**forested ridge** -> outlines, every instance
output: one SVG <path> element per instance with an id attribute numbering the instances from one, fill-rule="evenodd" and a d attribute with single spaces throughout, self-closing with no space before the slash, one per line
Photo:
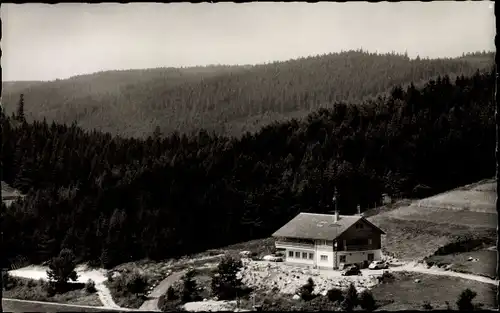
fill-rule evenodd
<path id="1" fill-rule="evenodd" d="M 106 266 L 144 257 L 160 259 L 268 235 L 300 211 L 328 212 L 335 187 L 339 193 L 339 206 L 342 214 L 354 213 L 358 202 L 363 209 L 376 203 L 384 192 L 397 196 L 421 196 L 441 191 L 495 175 L 494 71 L 477 72 L 472 76 L 453 79 L 445 76 L 429 81 L 421 88 L 395 86 L 388 95 L 356 104 L 336 101 L 327 109 L 316 110 L 305 118 L 273 123 L 252 134 L 247 132 L 240 138 L 229 138 L 202 131 L 194 135 L 175 133 L 169 136 L 151 136 L 145 139 L 119 137 L 96 131 L 86 131 L 76 126 L 43 121 L 26 122 L 22 109 L 36 105 L 25 98 L 18 105 L 17 113 L 2 117 L 2 156 L 4 181 L 27 193 L 24 201 L 2 208 L 5 245 L 2 249 L 9 259 L 23 255 L 35 263 L 57 255 L 61 248 L 71 248 L 81 260 L 91 260 Z"/>
<path id="2" fill-rule="evenodd" d="M 320 108 L 329 108 L 335 101 L 344 101 L 351 104 L 386 91 L 396 84 L 405 85 L 412 82 L 418 87 L 420 82 L 442 75 L 448 75 L 453 79 L 458 75 L 472 75 L 476 69 L 488 69 L 493 63 L 493 53 L 473 53 L 452 59 L 411 59 L 403 54 L 378 54 L 357 50 L 252 66 L 216 66 L 185 68 L 163 68 L 143 70 L 111 71 L 73 77 L 69 79 L 38 83 L 4 83 L 3 104 L 9 114 L 15 110 L 19 94 L 23 93 L 27 102 L 26 115 L 28 121 L 46 118 L 49 122 L 54 121 L 69 124 L 76 120 L 78 125 L 87 130 L 96 129 L 114 134 L 144 138 L 155 131 L 167 136 L 174 131 L 182 133 L 196 131 L 202 128 L 219 134 L 239 136 L 247 131 L 254 132 L 271 122 L 303 117 Z"/>

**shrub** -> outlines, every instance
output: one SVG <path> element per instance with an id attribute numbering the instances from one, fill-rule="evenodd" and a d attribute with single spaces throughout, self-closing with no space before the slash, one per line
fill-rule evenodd
<path id="1" fill-rule="evenodd" d="M 313 299 L 302 304 L 298 310 L 299 311 L 313 312 L 322 311 L 334 311 L 335 307 L 329 299 L 325 296 L 318 296 Z"/>
<path id="2" fill-rule="evenodd" d="M 106 277 L 109 282 L 113 282 L 113 272 L 111 271 L 107 271 L 106 273 Z"/>
<path id="3" fill-rule="evenodd" d="M 115 278 L 110 282 L 106 282 L 116 303 L 121 306 L 131 308 L 139 308 L 144 301 L 144 294 L 148 285 L 148 281 L 146 277 L 141 274 L 137 271 L 133 271 L 126 274 L 125 273 Z"/>
<path id="4" fill-rule="evenodd" d="M 474 307 L 472 303 L 472 300 L 476 297 L 477 293 L 473 291 L 468 288 L 461 292 L 456 303 L 459 311 L 472 311 Z"/>
<path id="5" fill-rule="evenodd" d="M 241 279 L 236 276 L 242 267 L 242 263 L 241 260 L 231 256 L 225 256 L 218 265 L 217 270 L 212 279 L 211 287 L 214 294 L 216 296 L 221 300 L 230 300 L 235 298 L 242 285 Z"/>
<path id="6" fill-rule="evenodd" d="M 424 301 L 423 305 L 422 303 L 422 309 L 425 310 L 432 310 L 433 308 L 431 304 L 427 301 Z"/>
<path id="7" fill-rule="evenodd" d="M 166 300 L 170 301 L 177 300 L 179 298 L 175 290 L 172 286 L 169 286 L 166 293 Z"/>
<path id="8" fill-rule="evenodd" d="M 376 304 L 374 298 L 372 294 L 369 290 L 365 289 L 359 295 L 359 304 L 361 307 L 363 309 L 367 311 L 371 311 L 375 310 L 376 306 L 374 305 Z"/>
<path id="9" fill-rule="evenodd" d="M 312 299 L 313 297 L 313 293 L 315 285 L 315 284 L 312 278 L 308 278 L 307 283 L 300 287 L 298 291 L 298 294 L 303 300 L 308 301 Z"/>
<path id="10" fill-rule="evenodd" d="M 2 274 L 3 286 L 5 290 L 9 290 L 15 287 L 16 287 L 18 282 L 16 278 L 11 276 L 7 271 L 4 271 Z"/>
<path id="11" fill-rule="evenodd" d="M 447 301 L 445 301 L 445 303 L 447 310 L 452 310 L 452 308 L 449 302 Z"/>
<path id="12" fill-rule="evenodd" d="M 339 303 L 343 301 L 343 294 L 341 289 L 337 288 L 333 288 L 327 291 L 327 298 L 332 302 L 339 302 Z"/>
<path id="13" fill-rule="evenodd" d="M 343 310 L 347 311 L 351 311 L 357 306 L 358 302 L 358 296 L 357 291 L 354 285 L 354 284 L 351 283 L 347 289 L 344 296 L 344 300 L 343 300 L 341 305 Z"/>
<path id="14" fill-rule="evenodd" d="M 147 287 L 148 283 L 146 278 L 142 275 L 137 272 L 133 272 L 132 275 L 130 275 L 126 281 L 126 287 L 127 291 L 131 293 L 136 295 L 143 294 L 145 291 Z"/>
<path id="15" fill-rule="evenodd" d="M 386 271 L 384 271 L 379 280 L 380 280 L 381 283 L 385 283 L 393 281 L 395 278 L 394 274 L 390 272 Z"/>
<path id="16" fill-rule="evenodd" d="M 95 286 L 95 282 L 93 280 L 89 279 L 85 285 L 85 291 L 90 294 L 97 292 L 97 290 Z"/>
<path id="17" fill-rule="evenodd" d="M 186 303 L 187 302 L 196 301 L 200 298 L 199 297 L 197 293 L 197 285 L 195 280 L 194 279 L 195 274 L 196 274 L 195 270 L 191 269 L 192 270 L 187 271 L 185 275 L 182 278 L 182 289 L 181 298 L 182 302 Z"/>
<path id="18" fill-rule="evenodd" d="M 48 297 L 52 297 L 56 295 L 57 291 L 54 285 L 50 283 L 46 285 L 45 290 L 46 294 Z"/>
<path id="19" fill-rule="evenodd" d="M 164 295 L 159 298 L 158 303 L 158 308 L 163 312 L 176 312 L 185 311 L 182 305 L 182 302 L 178 299 L 174 301 L 168 301 L 165 299 L 165 295 Z"/>

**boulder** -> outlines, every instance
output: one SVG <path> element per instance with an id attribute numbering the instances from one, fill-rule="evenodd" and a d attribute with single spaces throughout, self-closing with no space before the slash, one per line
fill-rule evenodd
<path id="1" fill-rule="evenodd" d="M 291 298 L 294 300 L 300 300 L 300 296 L 296 294 Z"/>

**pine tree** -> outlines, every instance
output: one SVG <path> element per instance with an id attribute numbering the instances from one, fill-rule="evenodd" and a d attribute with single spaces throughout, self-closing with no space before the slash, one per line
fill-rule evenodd
<path id="1" fill-rule="evenodd" d="M 162 134 L 161 130 L 159 126 L 156 126 L 153 133 L 152 138 L 155 140 L 161 139 Z"/>
<path id="2" fill-rule="evenodd" d="M 236 295 L 237 291 L 241 286 L 241 279 L 236 276 L 242 266 L 241 260 L 237 260 L 230 256 L 225 256 L 218 265 L 217 272 L 212 279 L 212 290 L 217 297 L 222 300 L 226 300 L 234 298 Z"/>
<path id="3" fill-rule="evenodd" d="M 471 312 L 474 308 L 474 306 L 472 302 L 472 300 L 476 297 L 477 293 L 467 288 L 461 293 L 460 294 L 456 303 L 459 311 L 467 311 Z"/>
<path id="4" fill-rule="evenodd" d="M 68 249 L 64 249 L 60 251 L 59 256 L 52 259 L 49 265 L 49 269 L 47 271 L 47 275 L 49 279 L 55 288 L 56 291 L 60 290 L 65 287 L 65 286 L 69 280 L 76 281 L 78 276 L 75 270 L 76 266 L 75 257 L 74 253 Z"/>
<path id="5" fill-rule="evenodd" d="M 20 94 L 20 96 L 18 104 L 16 117 L 18 121 L 23 122 L 25 121 L 24 108 L 24 94 Z"/>
<path id="6" fill-rule="evenodd" d="M 198 300 L 197 288 L 197 284 L 195 280 L 194 279 L 195 273 L 196 273 L 194 269 L 189 269 L 186 273 L 182 278 L 182 290 L 181 299 L 184 303 Z"/>

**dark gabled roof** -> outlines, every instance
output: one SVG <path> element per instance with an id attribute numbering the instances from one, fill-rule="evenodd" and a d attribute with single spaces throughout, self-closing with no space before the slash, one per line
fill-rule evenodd
<path id="1" fill-rule="evenodd" d="M 385 234 L 384 232 L 361 216 L 357 215 L 348 216 L 344 215 L 339 215 L 338 221 L 334 223 L 334 214 L 299 213 L 298 215 L 278 230 L 271 236 L 276 237 L 282 237 L 308 239 L 327 240 L 334 240 L 361 219 L 382 233 Z"/>

